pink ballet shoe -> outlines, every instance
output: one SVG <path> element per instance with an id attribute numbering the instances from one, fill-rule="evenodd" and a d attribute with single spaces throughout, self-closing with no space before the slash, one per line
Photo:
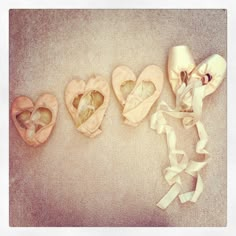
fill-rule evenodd
<path id="1" fill-rule="evenodd" d="M 22 138 L 28 145 L 36 147 L 43 143 L 47 140 L 51 133 L 56 121 L 58 110 L 58 105 L 56 97 L 50 94 L 44 94 L 39 97 L 34 105 L 30 98 L 23 96 L 17 97 L 13 102 L 11 110 L 11 116 L 16 127 L 19 133 Z"/>
<path id="2" fill-rule="evenodd" d="M 193 80 L 197 80 L 201 81 L 201 86 L 205 86 L 204 93 L 204 97 L 205 97 L 211 94 L 216 91 L 217 88 L 219 87 L 226 75 L 226 60 L 221 56 L 217 54 L 213 54 L 200 63 L 192 72 L 190 78 L 190 82 Z"/>
<path id="3" fill-rule="evenodd" d="M 133 72 L 129 68 L 125 66 L 120 66 L 115 69 L 112 75 L 112 81 L 113 89 L 118 100 L 123 107 L 123 111 L 122 114 L 125 118 L 125 123 L 132 126 L 137 126 L 147 115 L 155 101 L 157 100 L 161 93 L 163 86 L 163 74 L 160 68 L 154 65 L 150 65 L 145 68 L 137 79 Z"/>
<path id="4" fill-rule="evenodd" d="M 68 110 L 71 116 L 78 131 L 89 137 L 94 137 L 102 132 L 100 128 L 104 115 L 109 103 L 110 95 L 110 90 L 107 81 L 100 76 L 96 76 L 89 79 L 87 83 L 83 80 L 72 80 L 67 86 L 65 92 L 65 102 Z"/>

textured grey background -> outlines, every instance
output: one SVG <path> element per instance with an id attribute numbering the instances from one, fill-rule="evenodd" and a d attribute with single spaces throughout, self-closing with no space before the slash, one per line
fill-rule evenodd
<path id="1" fill-rule="evenodd" d="M 226 226 L 227 215 L 226 142 L 226 99 L 227 79 L 222 84 L 218 90 L 204 101 L 204 111 L 202 119 L 210 138 L 207 148 L 213 160 L 202 172 L 205 188 L 197 204 L 188 203 L 183 205 L 176 199 L 165 212 L 155 206 L 158 200 L 170 189 L 163 177 L 162 172 L 168 163 L 165 135 L 158 135 L 149 128 L 150 115 L 154 112 L 155 106 L 140 126 L 136 128 L 126 126 L 122 123 L 121 110 L 112 90 L 110 104 L 102 124 L 102 134 L 94 139 L 90 139 L 77 132 L 64 104 L 64 90 L 67 83 L 74 77 L 87 79 L 94 74 L 101 74 L 111 84 L 111 73 L 116 66 L 123 64 L 129 66 L 138 75 L 148 64 L 155 64 L 161 67 L 165 75 L 165 83 L 160 99 L 174 106 L 174 97 L 167 79 L 166 66 L 168 51 L 170 47 L 180 44 L 189 45 L 197 63 L 213 53 L 217 53 L 226 57 L 227 14 L 225 10 L 10 10 L 10 104 L 19 95 L 29 96 L 35 101 L 41 93 L 50 92 L 59 99 L 59 112 L 56 125 L 48 141 L 41 147 L 33 148 L 26 145 L 20 137 L 10 118 L 10 226 Z M 195 145 L 198 139 L 195 129 L 183 130 L 180 122 L 169 118 L 170 123 L 175 127 L 178 138 L 178 148 L 184 148 L 191 158 L 195 158 Z M 186 176 L 185 191 L 193 189 L 193 181 Z"/>

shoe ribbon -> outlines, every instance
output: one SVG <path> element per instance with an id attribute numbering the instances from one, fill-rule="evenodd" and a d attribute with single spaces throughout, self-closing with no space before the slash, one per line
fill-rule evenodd
<path id="1" fill-rule="evenodd" d="M 208 137 L 204 125 L 200 120 L 202 112 L 202 107 L 205 90 L 205 86 L 202 86 L 199 80 L 194 80 L 187 85 L 183 83 L 181 87 L 178 90 L 176 96 L 176 108 L 173 109 L 163 101 L 159 103 L 156 111 L 152 116 L 150 125 L 151 129 L 156 130 L 158 134 L 166 134 L 168 148 L 169 166 L 164 171 L 164 175 L 165 179 L 171 188 L 157 204 L 158 207 L 162 209 L 166 209 L 178 195 L 181 203 L 190 202 L 196 202 L 203 191 L 204 186 L 202 178 L 200 174 L 201 169 L 206 166 L 210 159 L 207 151 L 205 148 L 208 142 Z M 182 119 L 184 128 L 187 129 L 195 126 L 198 132 L 199 140 L 196 145 L 196 153 L 203 156 L 202 161 L 191 160 L 183 150 L 176 149 L 176 135 L 174 129 L 167 122 L 164 115 L 168 115 L 178 119 Z M 193 191 L 182 193 L 183 191 L 181 175 L 183 172 L 188 174 L 194 178 L 196 178 L 196 183 L 195 190 Z"/>

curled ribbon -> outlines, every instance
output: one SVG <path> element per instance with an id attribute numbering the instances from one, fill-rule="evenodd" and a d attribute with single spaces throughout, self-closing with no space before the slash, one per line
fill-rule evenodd
<path id="1" fill-rule="evenodd" d="M 182 45 L 171 48 L 170 55 L 168 62 L 169 81 L 176 96 L 176 105 L 174 109 L 164 102 L 160 102 L 155 113 L 152 115 L 150 127 L 158 132 L 158 134 L 166 134 L 168 149 L 168 154 L 170 165 L 164 171 L 164 175 L 165 179 L 171 188 L 157 204 L 158 207 L 165 210 L 178 195 L 180 203 L 195 202 L 199 199 L 204 187 L 200 172 L 208 163 L 211 159 L 209 156 L 208 151 L 205 149 L 208 142 L 208 135 L 202 122 L 200 121 L 203 107 L 203 99 L 208 95 L 214 92 L 218 87 L 224 78 L 226 70 L 226 62 L 224 58 L 217 54 L 215 54 L 206 59 L 196 67 L 188 47 Z M 196 145 L 196 153 L 202 155 L 203 157 L 202 161 L 197 161 L 190 159 L 184 151 L 176 149 L 176 135 L 174 129 L 167 122 L 164 115 L 168 115 L 181 120 L 185 129 L 188 129 L 195 126 L 198 132 L 199 140 Z M 186 173 L 196 179 L 196 185 L 194 191 L 186 192 L 183 193 L 181 173 Z"/>

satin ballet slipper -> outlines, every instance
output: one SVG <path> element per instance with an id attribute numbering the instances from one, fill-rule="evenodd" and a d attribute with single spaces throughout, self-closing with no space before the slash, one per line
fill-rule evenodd
<path id="1" fill-rule="evenodd" d="M 197 80 L 201 81 L 201 86 L 205 86 L 204 93 L 204 97 L 205 97 L 211 94 L 219 87 L 226 75 L 226 60 L 221 56 L 217 54 L 213 54 L 200 63 L 193 71 L 191 74 L 190 78 L 190 82 L 193 80 Z"/>
<path id="2" fill-rule="evenodd" d="M 137 79 L 133 72 L 127 67 L 123 66 L 117 67 L 114 71 L 112 75 L 112 83 L 114 91 L 118 100 L 121 104 L 123 106 L 123 110 L 122 114 L 125 118 L 125 123 L 132 126 L 138 126 L 141 121 L 145 118 L 154 103 L 160 95 L 163 87 L 163 74 L 160 68 L 154 65 L 151 65 L 146 67 Z"/>
<path id="3" fill-rule="evenodd" d="M 194 111 L 196 119 L 200 118 L 202 112 L 203 100 L 205 97 L 213 93 L 220 85 L 225 77 L 226 73 L 226 62 L 224 58 L 217 54 L 215 54 L 210 56 L 200 63 L 192 72 L 188 81 L 187 87 L 183 89 L 182 94 L 178 97 L 180 102 L 179 103 L 181 108 L 187 110 Z M 187 119 L 184 120 L 187 121 Z"/>
<path id="4" fill-rule="evenodd" d="M 22 138 L 28 145 L 36 147 L 43 143 L 47 140 L 51 133 L 56 121 L 58 110 L 58 105 L 56 97 L 50 94 L 44 94 L 39 97 L 34 105 L 30 98 L 24 96 L 20 96 L 16 98 L 13 102 L 11 110 L 11 116 L 17 130 Z"/>
<path id="5" fill-rule="evenodd" d="M 183 45 L 179 45 L 179 46 L 172 47 L 169 52 L 168 59 L 168 76 L 171 87 L 175 95 L 182 85 L 187 85 L 189 78 L 191 73 L 195 67 L 196 66 L 192 55 L 190 50 L 187 46 Z"/>
<path id="6" fill-rule="evenodd" d="M 89 137 L 94 137 L 102 132 L 100 128 L 103 119 L 109 103 L 110 95 L 110 90 L 107 81 L 100 76 L 96 76 L 89 79 L 87 83 L 83 80 L 77 79 L 79 80 L 72 80 L 67 86 L 65 90 L 65 102 L 68 110 L 71 116 L 78 131 Z"/>

